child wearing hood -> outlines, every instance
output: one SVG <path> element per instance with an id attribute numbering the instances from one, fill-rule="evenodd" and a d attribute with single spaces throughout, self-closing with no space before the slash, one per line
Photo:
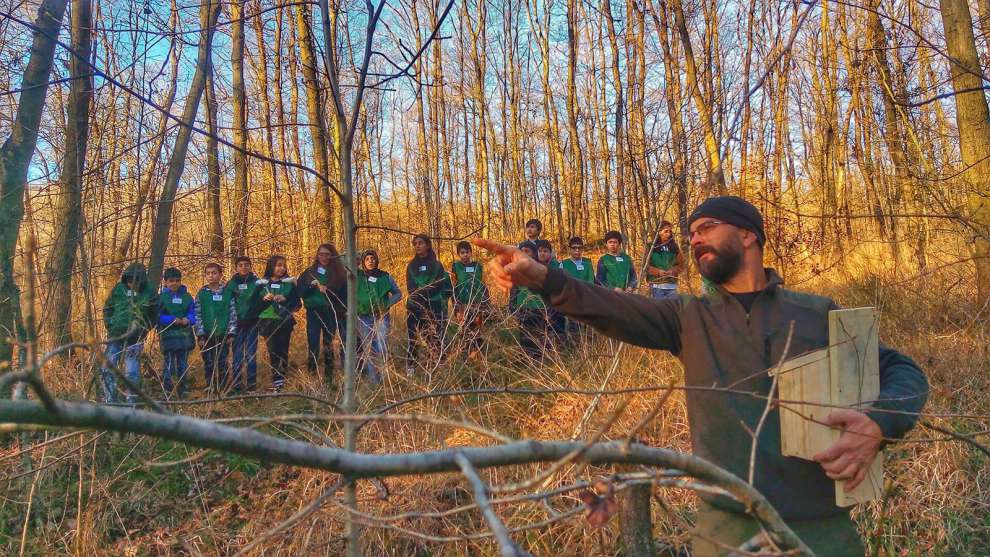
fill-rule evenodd
<path id="1" fill-rule="evenodd" d="M 154 325 L 158 311 L 158 298 L 147 282 L 147 269 L 143 264 L 135 262 L 129 265 L 122 273 L 119 283 L 115 285 L 103 306 L 103 318 L 108 338 L 107 348 L 105 353 L 108 366 L 101 370 L 101 380 L 105 403 L 120 403 L 120 398 L 117 388 L 116 375 L 110 370 L 118 368 L 123 360 L 123 375 L 136 387 L 140 387 L 141 377 L 139 359 L 147 333 Z M 127 401 L 132 404 L 138 401 L 136 393 L 128 391 Z"/>
<path id="2" fill-rule="evenodd" d="M 301 307 L 301 302 L 295 287 L 295 279 L 289 276 L 285 256 L 273 255 L 267 260 L 264 277 L 259 281 L 263 294 L 261 298 L 261 311 L 258 315 L 259 334 L 265 338 L 272 370 L 272 390 L 279 393 L 284 387 L 288 366 L 291 335 L 295 324 L 293 313 Z"/>
<path id="3" fill-rule="evenodd" d="M 163 356 L 163 385 L 166 397 L 178 396 L 179 400 L 185 398 L 187 389 L 185 377 L 188 369 L 188 354 L 195 344 L 193 332 L 193 327 L 196 323 L 195 304 L 185 285 L 181 284 L 182 275 L 179 269 L 171 267 L 163 272 L 163 287 L 160 294 L 160 309 L 158 321 L 160 346 Z"/>
<path id="4" fill-rule="evenodd" d="M 378 370 L 384 358 L 387 347 L 387 339 L 391 326 L 389 310 L 402 299 L 402 293 L 392 276 L 379 268 L 379 256 L 375 250 L 369 249 L 364 251 L 361 257 L 361 264 L 357 276 L 357 304 L 358 324 L 362 348 L 370 350 L 370 354 L 365 354 L 364 371 L 370 381 L 376 384 L 382 380 Z"/>
<path id="5" fill-rule="evenodd" d="M 450 277 L 438 259 L 433 249 L 432 241 L 426 234 L 416 234 L 412 240 L 414 256 L 407 265 L 406 274 L 407 290 L 409 294 L 407 301 L 407 375 L 414 375 L 418 349 L 418 339 L 423 339 L 432 351 L 440 352 L 443 336 L 446 329 L 448 300 L 452 293 Z"/>

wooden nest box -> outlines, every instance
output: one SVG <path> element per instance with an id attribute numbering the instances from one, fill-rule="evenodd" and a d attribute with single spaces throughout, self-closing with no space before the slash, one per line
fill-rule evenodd
<path id="1" fill-rule="evenodd" d="M 828 319 L 829 343 L 827 347 L 784 361 L 780 368 L 770 370 L 771 375 L 778 373 L 778 389 L 780 404 L 782 455 L 812 460 L 812 456 L 824 450 L 840 438 L 841 432 L 822 424 L 827 415 L 840 407 L 861 410 L 868 409 L 879 396 L 878 325 L 875 308 L 862 308 L 830 311 Z M 852 491 L 845 492 L 844 481 L 836 482 L 836 505 L 843 507 L 879 499 L 883 490 L 883 457 L 881 451 L 872 463 L 864 481 Z"/>

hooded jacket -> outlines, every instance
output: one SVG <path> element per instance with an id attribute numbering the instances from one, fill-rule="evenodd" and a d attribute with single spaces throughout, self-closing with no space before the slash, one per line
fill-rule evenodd
<path id="1" fill-rule="evenodd" d="M 108 337 L 113 340 L 118 338 L 128 345 L 142 341 L 155 322 L 158 311 L 158 298 L 147 283 L 147 269 L 143 264 L 134 262 L 122 272 L 119 283 L 115 285 L 104 304 L 103 311 L 103 318 Z M 126 283 L 132 283 L 130 288 Z"/>

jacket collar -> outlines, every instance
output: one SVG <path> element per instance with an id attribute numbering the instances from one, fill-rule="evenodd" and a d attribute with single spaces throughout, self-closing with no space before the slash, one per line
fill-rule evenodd
<path id="1" fill-rule="evenodd" d="M 771 294 L 784 285 L 784 281 L 774 269 L 770 268 L 764 268 L 766 275 L 767 283 L 761 293 Z M 710 297 L 714 303 L 720 303 L 732 296 L 722 285 L 715 285 L 715 292 Z"/>

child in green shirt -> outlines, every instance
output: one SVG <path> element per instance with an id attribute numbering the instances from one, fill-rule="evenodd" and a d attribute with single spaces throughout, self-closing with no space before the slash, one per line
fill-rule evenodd
<path id="1" fill-rule="evenodd" d="M 453 284 L 455 319 L 462 324 L 468 342 L 470 359 L 474 359 L 480 356 L 483 346 L 481 330 L 490 306 L 490 299 L 488 290 L 482 279 L 483 273 L 482 264 L 472 258 L 473 254 L 471 243 L 461 240 L 456 246 L 457 258 L 452 264 L 451 273 Z"/>
<path id="2" fill-rule="evenodd" d="M 172 267 L 165 270 L 163 274 L 164 286 L 160 293 L 159 339 L 164 361 L 163 370 L 163 385 L 166 397 L 178 396 L 181 400 L 186 394 L 186 373 L 188 369 L 188 355 L 195 344 L 193 331 L 193 327 L 196 323 L 195 304 L 185 285 L 181 284 L 181 273 L 179 269 Z"/>
<path id="3" fill-rule="evenodd" d="M 623 240 L 620 232 L 612 230 L 606 233 L 604 237 L 607 253 L 598 260 L 596 275 L 597 284 L 619 291 L 632 291 L 637 286 L 636 275 L 632 260 L 622 249 Z"/>
<path id="4" fill-rule="evenodd" d="M 671 223 L 663 220 L 656 240 L 650 250 L 646 272 L 650 288 L 651 296 L 655 299 L 661 299 L 676 296 L 677 292 L 677 278 L 683 266 L 683 258 L 673 234 L 673 228 Z"/>
<path id="5" fill-rule="evenodd" d="M 203 267 L 206 283 L 198 292 L 195 299 L 195 330 L 203 362 L 207 393 L 223 393 L 229 388 L 228 363 L 230 353 L 231 341 L 237 333 L 237 314 L 233 291 L 226 288 L 226 284 L 222 280 L 222 268 L 218 263 L 212 262 Z"/>
<path id="6" fill-rule="evenodd" d="M 419 341 L 424 341 L 433 356 L 442 357 L 442 343 L 447 324 L 447 311 L 448 301 L 452 293 L 450 278 L 434 252 L 431 238 L 424 234 L 418 234 L 412 238 L 414 256 L 407 265 L 406 278 L 408 295 L 407 304 L 407 375 L 414 375 L 417 361 Z"/>

